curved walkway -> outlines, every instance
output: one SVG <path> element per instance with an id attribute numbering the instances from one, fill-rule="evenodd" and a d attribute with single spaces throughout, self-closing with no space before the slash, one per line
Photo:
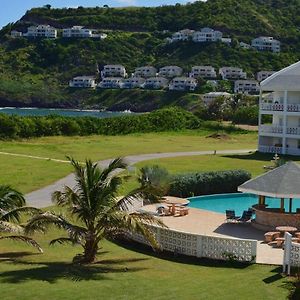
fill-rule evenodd
<path id="1" fill-rule="evenodd" d="M 51 206 L 52 204 L 51 199 L 51 195 L 55 190 L 60 190 L 67 185 L 73 187 L 75 184 L 74 175 L 70 174 L 52 184 L 40 189 L 30 193 L 25 196 L 26 197 L 27 205 L 41 208 Z M 224 150 L 215 152 L 213 151 L 203 151 L 183 152 L 179 152 L 157 153 L 147 154 L 135 155 L 124 157 L 129 165 L 133 165 L 140 162 L 148 160 L 165 158 L 185 156 L 195 156 L 217 154 L 243 154 L 251 152 L 257 150 L 253 149 L 246 149 L 242 150 Z M 101 168 L 106 167 L 110 163 L 111 159 L 108 159 L 97 162 Z"/>

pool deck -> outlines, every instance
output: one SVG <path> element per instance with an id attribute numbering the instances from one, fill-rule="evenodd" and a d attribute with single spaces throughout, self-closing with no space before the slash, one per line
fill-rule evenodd
<path id="1" fill-rule="evenodd" d="M 185 216 L 169 216 L 159 217 L 169 228 L 186 232 L 204 235 L 232 238 L 248 239 L 257 240 L 257 254 L 256 263 L 262 264 L 281 265 L 283 260 L 283 250 L 278 248 L 273 248 L 263 242 L 264 238 L 264 231 L 261 231 L 252 227 L 250 223 L 246 224 L 225 223 L 225 214 L 208 211 L 200 209 L 190 208 L 189 210 L 189 214 Z M 142 210 L 154 213 L 156 209 L 156 205 L 145 205 Z"/>

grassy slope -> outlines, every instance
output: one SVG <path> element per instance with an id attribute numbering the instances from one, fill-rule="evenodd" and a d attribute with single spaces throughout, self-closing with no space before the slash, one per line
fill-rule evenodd
<path id="1" fill-rule="evenodd" d="M 256 133 L 234 135 L 228 140 L 220 141 L 215 139 L 205 138 L 210 132 L 201 131 L 197 132 L 173 133 L 145 134 L 139 134 L 124 136 L 117 136 L 113 137 L 109 136 L 73 137 L 52 137 L 19 141 L 0 142 L 0 151 L 14 153 L 39 156 L 65 160 L 67 155 L 72 156 L 82 161 L 86 158 L 90 158 L 93 160 L 99 160 L 121 156 L 146 153 L 168 152 L 202 150 L 237 149 L 252 149 L 256 147 Z M 70 168 L 67 164 L 51 161 L 44 161 L 28 158 L 24 158 L 2 155 L 0 153 L 0 166 L 2 170 L 0 183 L 10 184 L 24 192 L 30 191 L 48 184 L 70 173 Z"/>
<path id="2" fill-rule="evenodd" d="M 254 299 L 261 300 L 274 299 L 281 300 L 286 299 L 289 292 L 286 286 L 288 280 L 278 275 L 279 269 L 273 266 L 239 266 L 228 263 L 209 262 L 202 260 L 194 260 L 175 258 L 171 261 L 123 248 L 108 242 L 104 242 L 102 250 L 103 254 L 98 258 L 103 262 L 89 268 L 78 268 L 69 264 L 74 254 L 80 252 L 80 248 L 69 246 L 47 246 L 47 241 L 57 236 L 58 232 L 52 231 L 45 237 L 37 237 L 44 247 L 45 255 L 32 255 L 35 253 L 28 253 L 31 249 L 25 246 L 12 242 L 0 242 L 0 287 L 1 299 L 5 300 L 16 299 L 73 299 L 134 299 L 223 299 Z"/>

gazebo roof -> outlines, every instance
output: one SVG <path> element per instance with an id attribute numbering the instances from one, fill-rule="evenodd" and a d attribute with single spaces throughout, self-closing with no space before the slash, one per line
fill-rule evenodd
<path id="1" fill-rule="evenodd" d="M 269 77 L 261 82 L 260 86 L 263 91 L 282 91 L 286 90 L 293 91 L 299 91 L 300 79 L 300 61 L 297 62 L 273 74 Z"/>
<path id="2" fill-rule="evenodd" d="M 248 181 L 238 187 L 238 191 L 260 195 L 265 196 L 280 198 L 300 198 L 300 166 L 294 162 L 289 162 L 256 178 Z"/>

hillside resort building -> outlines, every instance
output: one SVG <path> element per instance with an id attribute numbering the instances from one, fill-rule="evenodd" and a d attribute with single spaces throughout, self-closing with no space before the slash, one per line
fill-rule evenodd
<path id="1" fill-rule="evenodd" d="M 197 85 L 197 80 L 191 77 L 176 77 L 170 82 L 169 86 L 169 90 L 185 91 L 186 90 L 194 91 L 196 89 Z"/>
<path id="2" fill-rule="evenodd" d="M 32 26 L 28 27 L 27 31 L 28 32 L 23 34 L 24 37 L 32 37 L 37 38 L 35 37 L 53 38 L 57 38 L 57 29 L 49 25 L 39 25 L 37 26 Z"/>
<path id="3" fill-rule="evenodd" d="M 157 69 L 155 67 L 149 66 L 145 66 L 141 67 L 135 68 L 135 72 L 132 75 L 132 76 L 137 77 L 145 77 L 143 78 L 155 77 L 157 73 Z"/>
<path id="4" fill-rule="evenodd" d="M 262 81 L 260 85 L 260 102 L 259 125 L 259 135 L 258 148 L 260 152 L 294 155 L 300 155 L 300 62 L 298 62 L 286 68 L 285 68 Z M 263 115 L 268 115 L 272 117 L 272 124 L 263 124 Z"/>
<path id="5" fill-rule="evenodd" d="M 69 83 L 69 87 L 80 88 L 95 88 L 96 86 L 95 77 L 93 76 L 76 76 L 78 77 L 74 77 Z"/>
<path id="6" fill-rule="evenodd" d="M 241 68 L 233 67 L 223 67 L 219 69 L 219 74 L 222 78 L 222 80 L 231 79 L 245 79 L 247 78 L 247 74 Z"/>
<path id="7" fill-rule="evenodd" d="M 85 28 L 82 26 L 74 26 L 72 27 L 63 29 L 62 36 L 65 38 L 98 38 L 103 39 L 107 37 L 107 35 L 103 33 L 95 33 L 96 30 L 92 29 Z"/>
<path id="8" fill-rule="evenodd" d="M 280 41 L 277 40 L 272 37 L 268 37 L 262 36 L 252 40 L 251 45 L 254 48 L 260 51 L 271 51 L 276 53 L 280 52 Z"/>
<path id="9" fill-rule="evenodd" d="M 257 81 L 261 82 L 262 81 L 269 77 L 275 73 L 275 71 L 259 71 L 256 76 Z"/>
<path id="10" fill-rule="evenodd" d="M 234 83 L 234 93 L 237 94 L 258 94 L 259 92 L 259 85 L 257 81 L 255 80 L 236 80 Z"/>
<path id="11" fill-rule="evenodd" d="M 125 78 L 127 75 L 125 67 L 122 65 L 105 65 L 102 71 L 101 72 L 101 77 L 120 77 Z"/>
<path id="12" fill-rule="evenodd" d="M 217 76 L 216 72 L 214 67 L 210 66 L 193 66 L 191 70 L 190 77 L 197 78 L 201 77 L 204 78 L 216 78 Z"/>
<path id="13" fill-rule="evenodd" d="M 218 98 L 229 99 L 233 96 L 229 93 L 225 92 L 211 92 L 204 94 L 202 99 L 204 104 L 207 106 L 208 106 L 216 100 Z"/>
<path id="14" fill-rule="evenodd" d="M 173 77 L 180 76 L 182 74 L 183 70 L 181 67 L 175 66 L 166 66 L 159 69 L 159 71 L 158 76 L 163 77 L 171 78 Z"/>

